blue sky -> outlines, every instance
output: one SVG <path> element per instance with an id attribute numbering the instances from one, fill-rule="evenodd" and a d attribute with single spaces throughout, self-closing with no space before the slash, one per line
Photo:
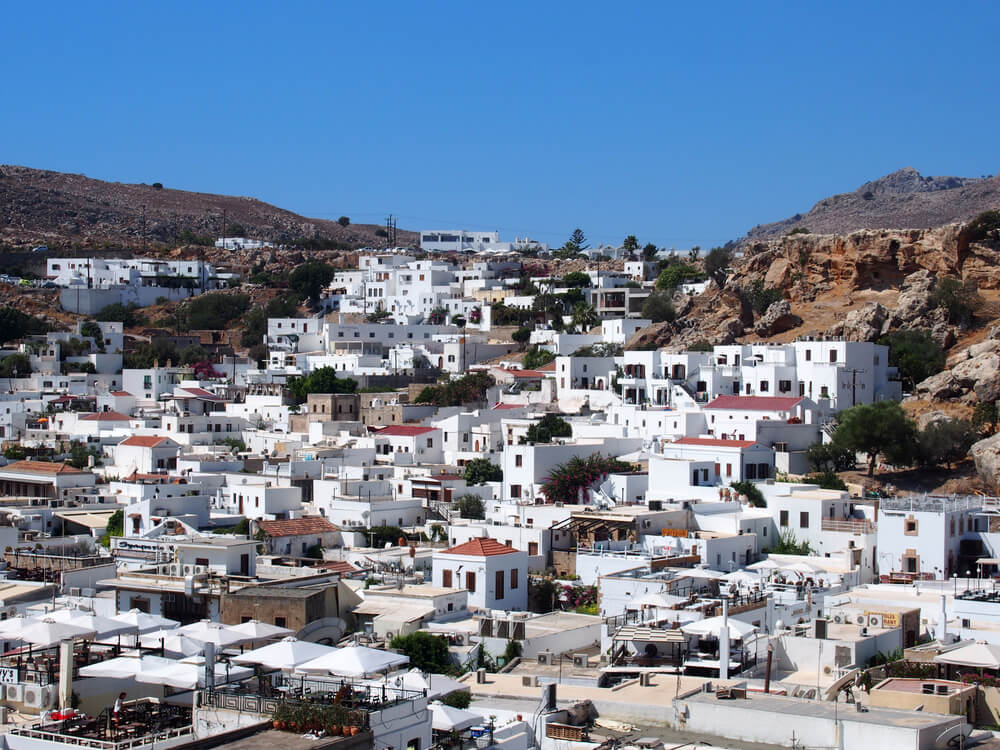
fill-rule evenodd
<path id="1" fill-rule="evenodd" d="M 560 244 L 577 225 L 594 241 L 620 242 L 627 233 L 664 246 L 714 245 L 739 236 L 752 226 L 808 210 L 816 200 L 908 165 L 926 174 L 980 175 L 997 173 L 1000 61 L 995 41 L 1000 5 L 990 2 L 746 3 L 432 2 L 410 3 L 248 2 L 8 3 L 0 31 L 3 115 L 0 119 L 0 161 L 126 182 L 162 182 L 168 187 L 253 196 L 308 215 L 378 222 L 395 212 L 401 228 L 497 229 Z"/>

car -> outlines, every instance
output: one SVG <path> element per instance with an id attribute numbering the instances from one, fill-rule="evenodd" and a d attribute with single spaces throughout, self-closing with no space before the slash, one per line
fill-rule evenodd
<path id="1" fill-rule="evenodd" d="M 32 249 L 32 252 L 46 252 L 50 249 L 45 245 L 40 245 L 42 246 L 37 246 Z"/>
<path id="2" fill-rule="evenodd" d="M 52 289 L 57 288 L 58 285 L 53 282 L 49 281 L 42 284 L 42 288 L 48 289 Z"/>

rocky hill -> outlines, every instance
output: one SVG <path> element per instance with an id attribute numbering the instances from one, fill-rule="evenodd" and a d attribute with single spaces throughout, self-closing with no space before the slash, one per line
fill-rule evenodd
<path id="1" fill-rule="evenodd" d="M 122 244 L 138 247 L 142 242 L 170 244 L 201 238 L 216 238 L 223 233 L 222 216 L 231 229 L 241 229 L 244 236 L 280 243 L 315 240 L 344 247 L 385 246 L 387 240 L 377 234 L 380 226 L 352 223 L 345 227 L 332 220 L 308 218 L 252 198 L 199 193 L 141 184 L 112 183 L 77 175 L 3 164 L 0 168 L 0 242 L 11 245 L 46 244 L 55 247 L 99 247 Z M 399 230 L 397 244 L 413 244 L 418 239 L 415 233 Z"/>
<path id="2" fill-rule="evenodd" d="M 854 192 L 835 195 L 819 201 L 806 214 L 798 214 L 781 221 L 756 226 L 747 233 L 746 240 L 770 239 L 796 229 L 805 229 L 818 234 L 845 234 L 862 229 L 896 229 L 937 227 L 949 223 L 967 221 L 985 210 L 1000 207 L 1000 175 L 987 178 L 925 177 L 910 166 L 879 179 L 863 184 Z"/>

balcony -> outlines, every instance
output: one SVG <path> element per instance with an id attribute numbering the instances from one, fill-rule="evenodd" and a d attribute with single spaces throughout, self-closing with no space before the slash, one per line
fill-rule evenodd
<path id="1" fill-rule="evenodd" d="M 848 519 L 844 520 L 830 519 L 822 519 L 822 531 L 845 532 L 857 535 L 866 534 L 874 534 L 876 530 L 875 523 L 867 519 Z"/>

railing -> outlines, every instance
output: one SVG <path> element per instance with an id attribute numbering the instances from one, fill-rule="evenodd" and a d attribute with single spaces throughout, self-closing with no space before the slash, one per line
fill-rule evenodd
<path id="1" fill-rule="evenodd" d="M 880 502 L 880 509 L 885 510 L 920 512 L 938 512 L 968 510 L 979 510 L 986 504 L 987 498 L 980 496 L 938 496 L 922 495 L 924 496 L 892 497 L 883 498 Z M 991 505 L 995 504 L 995 498 L 989 498 Z"/>
<path id="2" fill-rule="evenodd" d="M 875 533 L 876 529 L 876 525 L 871 520 L 865 519 L 835 520 L 837 519 L 823 519 L 821 527 L 823 531 L 848 532 L 854 534 L 866 534 Z"/>
<path id="3" fill-rule="evenodd" d="M 20 736 L 68 745 L 94 748 L 100 750 L 126 750 L 193 734 L 193 727 L 189 726 L 152 733 L 143 736 L 117 741 L 102 740 L 75 735 L 69 735 L 39 728 L 17 727 L 8 730 L 11 735 Z"/>

